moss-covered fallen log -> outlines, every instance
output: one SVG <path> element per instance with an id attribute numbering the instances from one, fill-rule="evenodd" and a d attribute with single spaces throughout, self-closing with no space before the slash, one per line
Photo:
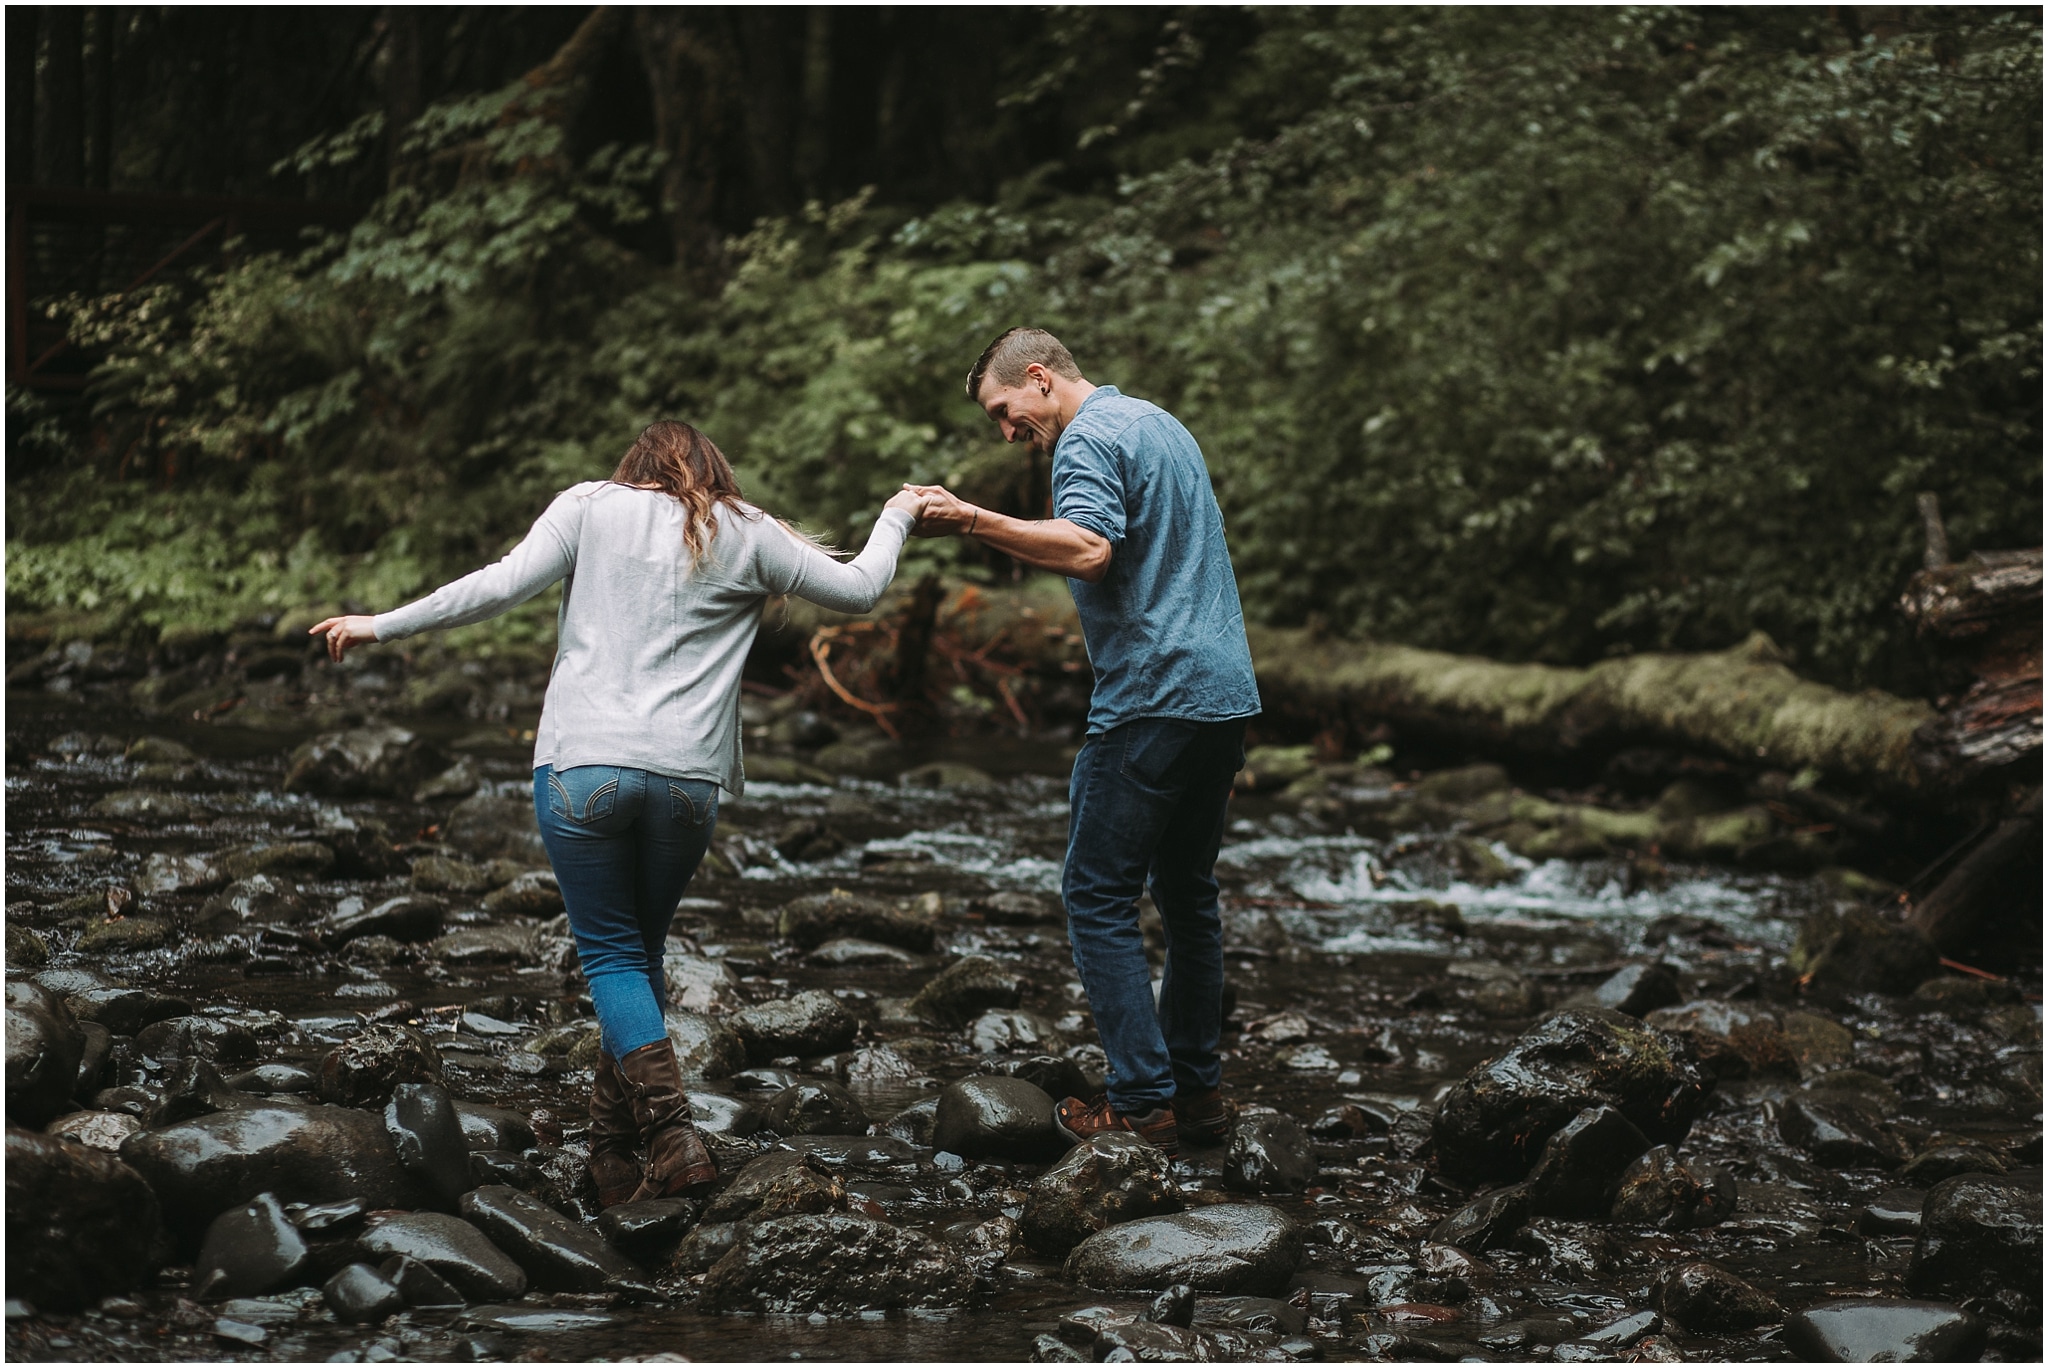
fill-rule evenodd
<path id="1" fill-rule="evenodd" d="M 1386 644 L 1317 638 L 1305 629 L 1250 628 L 1258 678 L 1268 706 L 1384 719 L 1485 745 L 1563 755 L 1636 742 L 1669 745 L 1792 772 L 1813 770 L 1838 783 L 1902 794 L 1920 791 L 1927 783 L 1912 759 L 1913 732 L 1934 715 L 1928 704 L 1872 691 L 1850 694 L 1799 677 L 1761 633 L 1729 651 L 1703 654 L 1651 653 L 1612 659 L 1584 669 L 1512 664 Z"/>

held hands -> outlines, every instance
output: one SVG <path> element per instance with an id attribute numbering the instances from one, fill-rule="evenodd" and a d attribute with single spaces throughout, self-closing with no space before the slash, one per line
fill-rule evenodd
<path id="1" fill-rule="evenodd" d="M 910 486 L 906 485 L 898 492 L 890 497 L 885 504 L 885 510 L 899 510 L 908 513 L 913 519 L 913 535 L 919 529 L 914 525 L 922 519 L 925 502 L 924 498 Z"/>
<path id="2" fill-rule="evenodd" d="M 959 498 L 941 486 L 921 486 L 905 484 L 904 493 L 921 499 L 923 508 L 913 534 L 922 537 L 932 537 L 969 534 L 977 527 L 981 510 Z"/>
<path id="3" fill-rule="evenodd" d="M 330 658 L 337 662 L 342 661 L 347 650 L 354 646 L 377 642 L 372 616 L 366 615 L 350 615 L 328 618 L 310 628 L 308 635 L 325 635 Z"/>

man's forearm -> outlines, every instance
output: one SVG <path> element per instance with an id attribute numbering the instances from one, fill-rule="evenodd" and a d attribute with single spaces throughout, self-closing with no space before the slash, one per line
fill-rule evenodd
<path id="1" fill-rule="evenodd" d="M 978 508 L 967 534 L 1023 563 L 1091 583 L 1099 582 L 1108 570 L 1113 550 L 1108 540 L 1065 519 L 1029 521 Z"/>

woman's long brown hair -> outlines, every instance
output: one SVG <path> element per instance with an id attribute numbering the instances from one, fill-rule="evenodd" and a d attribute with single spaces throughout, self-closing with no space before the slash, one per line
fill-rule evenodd
<path id="1" fill-rule="evenodd" d="M 684 510 L 684 540 L 693 560 L 700 558 L 717 534 L 713 505 L 724 504 L 740 515 L 748 512 L 729 461 L 715 444 L 695 427 L 679 421 L 661 420 L 647 426 L 626 454 L 610 479 L 615 483 L 656 488 L 679 500 Z"/>

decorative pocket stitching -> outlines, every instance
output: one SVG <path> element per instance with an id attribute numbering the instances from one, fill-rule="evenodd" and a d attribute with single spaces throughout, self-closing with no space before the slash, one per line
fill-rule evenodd
<path id="1" fill-rule="evenodd" d="M 578 817 L 571 797 L 557 774 L 551 771 L 549 777 L 551 789 L 560 798 L 561 806 L 556 814 L 577 825 L 587 825 L 611 813 L 609 805 L 603 813 L 596 812 L 600 800 L 613 798 L 619 787 L 619 780 L 614 778 L 601 785 L 593 791 L 585 805 L 583 814 Z"/>
<path id="2" fill-rule="evenodd" d="M 702 827 L 715 809 L 716 793 L 705 803 L 703 813 L 699 813 L 698 806 L 686 789 L 673 781 L 669 781 L 668 786 L 672 799 L 682 804 L 689 815 L 687 824 L 693 827 Z"/>

